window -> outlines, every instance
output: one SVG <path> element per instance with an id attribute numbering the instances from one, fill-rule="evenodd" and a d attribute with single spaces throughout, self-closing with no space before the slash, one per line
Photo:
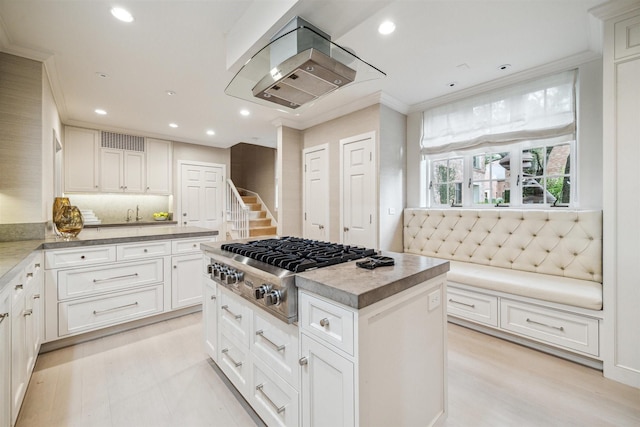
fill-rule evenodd
<path id="1" fill-rule="evenodd" d="M 576 146 L 575 81 L 578 73 L 574 70 L 479 95 L 424 111 L 422 150 L 429 172 L 428 198 L 432 206 L 456 205 L 469 206 L 572 206 L 575 190 L 571 187 Z"/>

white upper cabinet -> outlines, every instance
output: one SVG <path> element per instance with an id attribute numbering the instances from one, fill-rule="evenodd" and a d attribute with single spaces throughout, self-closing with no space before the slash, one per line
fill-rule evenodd
<path id="1" fill-rule="evenodd" d="M 101 192 L 127 192 L 140 193 L 144 192 L 144 152 L 138 152 L 107 148 L 101 149 L 100 186 Z"/>
<path id="2" fill-rule="evenodd" d="M 146 187 L 145 192 L 148 194 L 163 194 L 161 195 L 171 194 L 172 184 L 172 143 L 168 141 L 146 138 L 145 154 L 146 158 Z"/>
<path id="3" fill-rule="evenodd" d="M 63 151 L 64 155 L 64 186 L 65 192 L 96 192 L 100 191 L 99 184 L 99 176 L 100 132 L 95 130 L 70 127 L 66 127 Z"/>

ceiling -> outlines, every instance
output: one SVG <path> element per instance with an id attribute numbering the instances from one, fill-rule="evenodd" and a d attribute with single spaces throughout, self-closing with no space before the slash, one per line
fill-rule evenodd
<path id="1" fill-rule="evenodd" d="M 606 0 L 279 0 L 122 0 L 118 2 L 98 0 L 0 0 L 0 50 L 44 62 L 63 123 L 225 148 L 243 142 L 275 147 L 277 124 L 303 129 L 334 117 L 380 102 L 404 113 L 417 110 L 430 100 L 569 57 L 595 57 L 600 54 L 600 24 L 588 11 Z M 386 73 L 385 78 L 350 85 L 321 99 L 298 114 L 284 112 L 225 95 L 224 90 L 242 64 L 267 43 L 270 37 L 297 14 L 330 35 L 333 42 L 354 51 L 358 56 Z M 130 24 L 117 21 L 109 12 L 114 5 L 128 9 L 136 20 Z M 377 32 L 378 25 L 387 18 L 395 22 L 397 31 L 384 37 Z M 93 111 L 100 107 L 108 112 L 100 117 Z M 247 117 L 239 115 L 241 108 L 251 111 Z M 206 134 L 206 130 L 215 130 L 213 137 Z M 505 71 L 499 67 L 510 63 Z"/>

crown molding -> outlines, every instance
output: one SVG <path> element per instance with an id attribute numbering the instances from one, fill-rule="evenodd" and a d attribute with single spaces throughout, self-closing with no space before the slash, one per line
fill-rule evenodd
<path id="1" fill-rule="evenodd" d="M 589 9 L 589 14 L 603 21 L 608 20 L 640 8 L 640 0 L 610 0 L 602 4 Z"/>

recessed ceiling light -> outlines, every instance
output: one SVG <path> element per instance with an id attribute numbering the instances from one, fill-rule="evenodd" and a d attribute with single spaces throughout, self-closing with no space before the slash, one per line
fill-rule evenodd
<path id="1" fill-rule="evenodd" d="M 97 72 L 95 73 L 98 77 L 103 78 L 107 78 L 109 77 L 107 73 L 101 72 Z"/>
<path id="2" fill-rule="evenodd" d="M 386 35 L 390 34 L 394 32 L 396 28 L 395 24 L 391 21 L 384 21 L 384 22 L 380 24 L 378 30 L 380 34 Z"/>
<path id="3" fill-rule="evenodd" d="M 248 110 L 244 109 L 240 111 L 240 114 L 243 116 L 249 116 L 250 114 L 250 112 Z"/>
<path id="4" fill-rule="evenodd" d="M 510 64 L 503 64 L 498 67 L 499 70 L 506 70 L 512 67 L 511 66 Z"/>
<path id="5" fill-rule="evenodd" d="M 172 96 L 176 95 L 176 92 L 172 90 L 167 90 L 166 93 L 167 95 Z"/>
<path id="6" fill-rule="evenodd" d="M 207 130 L 206 133 L 207 135 L 211 136 L 215 135 L 215 132 L 212 130 Z"/>
<path id="7" fill-rule="evenodd" d="M 455 87 L 457 84 L 457 82 L 450 82 L 446 84 L 448 85 L 446 86 L 451 87 Z"/>
<path id="8" fill-rule="evenodd" d="M 134 19 L 130 12 L 122 8 L 118 7 L 115 7 L 111 9 L 111 14 L 120 21 L 129 23 L 134 21 Z"/>
<path id="9" fill-rule="evenodd" d="M 103 109 L 95 109 L 94 112 L 99 115 L 105 115 L 108 113 Z"/>
<path id="10" fill-rule="evenodd" d="M 170 123 L 169 126 L 173 128 L 178 128 L 178 125 L 175 123 Z"/>

